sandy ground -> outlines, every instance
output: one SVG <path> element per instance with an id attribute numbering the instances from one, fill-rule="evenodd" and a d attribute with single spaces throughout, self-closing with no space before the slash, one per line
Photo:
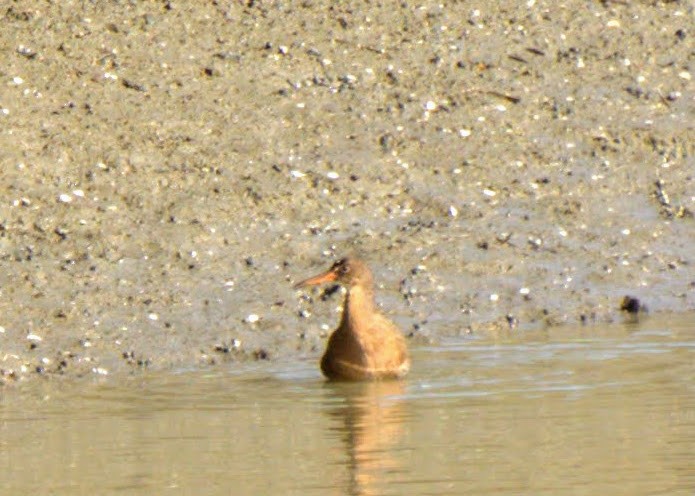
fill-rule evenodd
<path id="1" fill-rule="evenodd" d="M 693 2 L 494 2 L 361 3 L 304 1 L 272 2 L 33 2 L 4 2 L 0 38 L 0 192 L 0 383 L 7 385 L 39 378 L 120 376 L 144 370 L 234 366 L 235 361 L 318 357 L 336 320 L 341 294 L 297 293 L 291 283 L 326 268 L 337 257 L 356 252 L 370 263 L 380 284 L 378 301 L 415 344 L 461 334 L 574 323 L 596 324 L 623 320 L 622 296 L 633 295 L 653 313 L 695 310 L 695 59 Z"/>

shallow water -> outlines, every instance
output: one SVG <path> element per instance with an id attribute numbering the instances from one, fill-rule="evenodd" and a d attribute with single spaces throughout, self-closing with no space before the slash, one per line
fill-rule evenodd
<path id="1" fill-rule="evenodd" d="M 314 361 L 259 365 L 226 374 L 193 372 L 131 378 L 125 382 L 60 386 L 30 391 L 0 389 L 0 494 L 346 494 L 350 495 L 499 494 L 614 494 L 694 494 L 695 480 L 695 327 L 693 317 L 653 318 L 639 325 L 556 329 L 552 331 L 468 338 L 414 350 L 413 374 L 403 383 L 329 384 L 320 378 Z"/>

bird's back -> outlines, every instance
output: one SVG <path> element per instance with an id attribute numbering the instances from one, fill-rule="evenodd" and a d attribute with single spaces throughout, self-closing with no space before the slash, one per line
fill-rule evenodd
<path id="1" fill-rule="evenodd" d="M 321 369 L 328 378 L 350 380 L 396 378 L 404 376 L 409 370 L 410 363 L 405 338 L 393 323 L 380 314 L 374 314 L 370 320 L 369 325 L 358 328 L 343 323 L 331 336 L 321 363 Z"/>

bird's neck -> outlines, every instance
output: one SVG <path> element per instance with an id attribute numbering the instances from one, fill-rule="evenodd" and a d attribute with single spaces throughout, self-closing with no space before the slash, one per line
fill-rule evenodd
<path id="1" fill-rule="evenodd" d="M 341 328 L 350 332 L 359 332 L 367 329 L 375 311 L 374 295 L 372 287 L 367 287 L 359 285 L 348 288 L 345 299 L 341 323 Z"/>

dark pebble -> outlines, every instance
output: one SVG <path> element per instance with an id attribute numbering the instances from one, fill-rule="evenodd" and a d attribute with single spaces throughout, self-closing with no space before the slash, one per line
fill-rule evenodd
<path id="1" fill-rule="evenodd" d="M 254 358 L 257 360 L 268 360 L 269 358 L 269 353 L 264 349 L 259 349 L 254 352 Z"/>
<path id="2" fill-rule="evenodd" d="M 620 309 L 625 312 L 635 314 L 641 311 L 646 311 L 646 306 L 640 302 L 638 298 L 627 295 L 621 300 Z"/>
<path id="3" fill-rule="evenodd" d="M 334 285 L 325 289 L 322 293 L 320 297 L 321 301 L 326 301 L 331 297 L 337 292 L 340 290 L 340 285 Z"/>

